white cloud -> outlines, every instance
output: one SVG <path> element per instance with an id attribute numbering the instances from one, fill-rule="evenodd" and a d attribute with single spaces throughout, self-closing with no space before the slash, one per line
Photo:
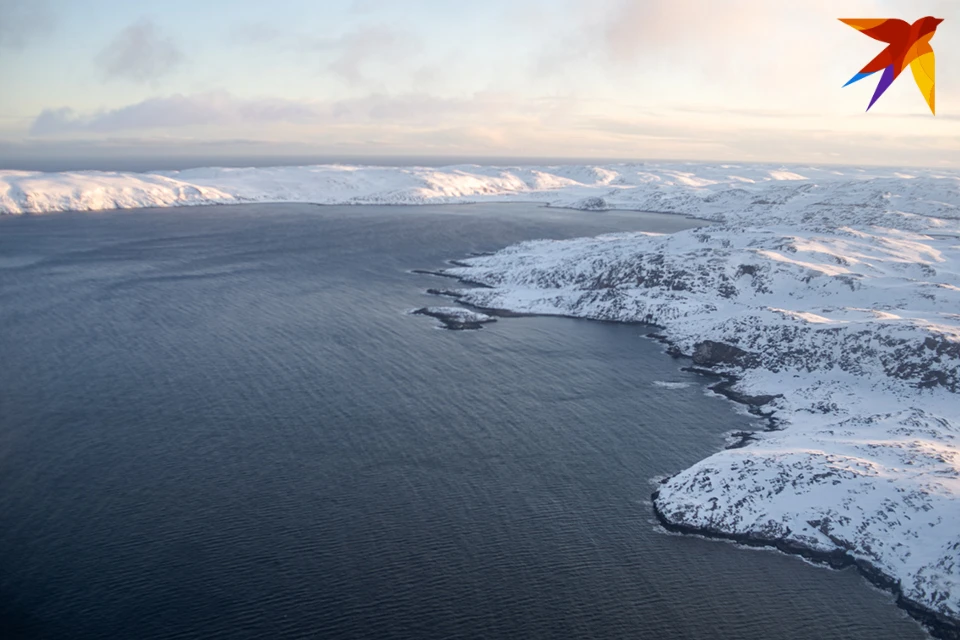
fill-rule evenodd
<path id="1" fill-rule="evenodd" d="M 215 66 L 197 64 L 172 79 L 180 92 L 129 103 L 129 87 L 103 96 L 104 110 L 47 109 L 34 119 L 30 132 L 39 144 L 88 138 L 152 136 L 214 141 L 249 136 L 277 144 L 310 143 L 410 152 L 430 153 L 439 148 L 497 154 L 675 158 L 816 160 L 840 157 L 847 162 L 930 156 L 930 163 L 960 144 L 960 98 L 950 70 L 960 68 L 959 50 L 948 28 L 934 42 L 941 72 L 938 87 L 940 117 L 933 118 L 907 77 L 896 85 L 870 114 L 863 114 L 872 86 L 840 87 L 852 72 L 877 53 L 878 44 L 837 22 L 838 7 L 829 0 L 783 3 L 764 0 L 555 0 L 556 4 L 520 0 L 501 21 L 477 11 L 484 19 L 472 24 L 458 10 L 419 21 L 387 22 L 389 0 L 359 0 L 355 8 L 365 25 L 336 23 L 338 31 L 310 32 L 308 24 L 276 20 L 277 27 L 250 25 L 232 30 L 233 41 L 247 47 L 216 50 Z M 114 75 L 142 81 L 164 74 L 183 58 L 177 46 L 149 23 L 146 30 L 114 47 L 129 64 Z M 917 0 L 908 17 L 948 10 L 946 26 L 960 23 L 960 0 Z M 902 15 L 890 0 L 848 0 L 842 15 Z M 527 74 L 547 41 L 559 43 L 533 77 Z M 21 112 L 36 114 L 36 104 L 59 105 L 44 97 L 25 104 Z M 236 95 L 253 89 L 276 97 L 258 99 Z M 196 92 L 204 86 L 224 87 L 238 92 Z M 64 104 L 91 104 L 74 96 Z M 525 6 L 531 17 L 515 20 Z M 12 132 L 23 136 L 25 124 Z"/>
<path id="2" fill-rule="evenodd" d="M 337 51 L 335 59 L 329 64 L 328 69 L 351 83 L 357 83 L 363 80 L 362 67 L 372 61 L 390 61 L 411 56 L 419 51 L 416 42 L 406 34 L 385 26 L 369 26 L 346 34 L 329 42 L 319 42 L 317 48 L 322 50 L 328 48 Z"/>
<path id="3" fill-rule="evenodd" d="M 54 24 L 46 0 L 0 0 L 0 49 L 22 49 L 35 36 L 49 29 Z"/>
<path id="4" fill-rule="evenodd" d="M 264 153 L 292 144 L 313 144 L 316 152 L 385 153 L 600 157 L 817 162 L 932 164 L 955 159 L 960 143 L 959 121 L 907 117 L 851 118 L 841 123 L 814 113 L 791 115 L 793 127 L 784 127 L 784 119 L 773 112 L 735 109 L 720 112 L 682 104 L 664 110 L 596 112 L 596 103 L 557 98 L 533 100 L 506 93 L 479 93 L 463 98 L 444 98 L 426 94 L 385 95 L 375 94 L 335 101 L 302 101 L 283 99 L 243 99 L 223 91 L 152 98 L 120 108 L 82 114 L 68 108 L 43 110 L 30 129 L 38 144 L 97 138 L 139 139 L 152 136 L 216 145 L 242 137 L 259 139 Z"/>
<path id="5" fill-rule="evenodd" d="M 313 120 L 319 115 L 317 109 L 311 105 L 287 100 L 239 100 L 224 91 L 189 95 L 177 94 L 172 96 L 151 98 L 131 105 L 90 114 L 81 114 L 70 108 L 45 109 L 34 121 L 30 131 L 32 135 L 45 136 L 76 132 L 98 132 L 139 131 L 153 129 L 174 129 L 199 126 L 234 125 L 249 123 L 266 124 L 288 121 L 303 122 Z"/>
<path id="6" fill-rule="evenodd" d="M 147 82 L 152 81 L 170 72 L 182 61 L 184 56 L 172 39 L 164 35 L 152 21 L 141 20 L 123 29 L 97 56 L 96 62 L 106 77 L 122 79 L 137 82 Z"/>
<path id="7" fill-rule="evenodd" d="M 384 24 L 368 24 L 335 36 L 306 34 L 295 30 L 287 31 L 271 26 L 246 24 L 233 29 L 231 40 L 234 44 L 272 48 L 305 57 L 320 57 L 326 61 L 325 69 L 350 84 L 357 85 L 370 80 L 367 73 L 368 67 L 377 64 L 393 67 L 409 63 L 420 51 L 419 41 L 408 33 Z"/>
<path id="8" fill-rule="evenodd" d="M 162 129 L 168 130 L 202 126 L 223 128 L 242 125 L 343 125 L 374 122 L 410 126 L 436 125 L 440 120 L 450 124 L 480 116 L 520 116 L 540 108 L 535 100 L 524 108 L 514 96 L 480 93 L 468 98 L 451 99 L 416 93 L 394 96 L 375 94 L 335 101 L 302 101 L 286 99 L 242 99 L 224 91 L 151 98 L 119 108 L 84 114 L 67 107 L 43 110 L 33 123 L 29 132 L 36 136 L 48 136 L 82 132 L 111 132 Z"/>
<path id="9" fill-rule="evenodd" d="M 776 71 L 781 75 L 805 66 L 809 71 L 818 72 L 818 65 L 825 59 L 824 50 L 830 48 L 831 34 L 839 31 L 837 18 L 848 15 L 886 16 L 892 9 L 885 0 L 849 0 L 840 6 L 833 0 L 804 0 L 800 2 L 775 2 L 768 0 L 592 0 L 579 0 L 583 14 L 578 26 L 578 35 L 583 43 L 580 50 L 601 56 L 605 60 L 630 67 L 655 65 L 666 71 L 681 75 L 697 69 L 705 75 L 724 74 L 724 81 L 735 75 L 750 75 L 759 70 Z M 913 7 L 911 13 L 922 9 Z"/>

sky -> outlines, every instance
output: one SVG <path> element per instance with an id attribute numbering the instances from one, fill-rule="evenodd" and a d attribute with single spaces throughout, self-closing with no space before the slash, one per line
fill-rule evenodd
<path id="1" fill-rule="evenodd" d="M 0 0 L 0 164 L 7 166 L 23 158 L 154 156 L 261 157 L 313 155 L 334 158 L 399 156 L 661 160 L 960 166 L 960 0 L 448 0 L 151 0 Z M 876 76 L 842 89 L 842 85 L 885 46 L 839 22 L 837 18 L 900 18 L 911 22 L 928 14 L 945 19 L 931 43 L 937 55 L 937 116 L 931 115 L 908 70 L 867 114 Z"/>

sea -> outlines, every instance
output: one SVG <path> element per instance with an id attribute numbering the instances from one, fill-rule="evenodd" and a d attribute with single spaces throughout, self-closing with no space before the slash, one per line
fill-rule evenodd
<path id="1" fill-rule="evenodd" d="M 731 432 L 765 427 L 741 407 L 708 391 L 707 383 L 647 336 L 652 327 L 551 317 L 507 317 L 476 331 L 450 331 L 412 309 L 453 303 L 427 294 L 425 289 L 456 283 L 412 270 L 441 270 L 449 261 L 526 240 L 637 230 L 670 233 L 704 223 L 682 217 L 634 212 L 583 212 L 526 205 L 384 206 L 245 205 L 0 217 L 0 637 L 7 639 L 366 638 L 541 638 L 911 640 L 926 637 L 920 627 L 854 571 L 825 569 L 791 556 L 661 530 L 649 502 L 658 482 L 724 447 Z"/>

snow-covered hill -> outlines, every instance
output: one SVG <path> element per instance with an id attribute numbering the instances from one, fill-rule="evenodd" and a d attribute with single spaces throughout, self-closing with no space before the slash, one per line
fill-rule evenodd
<path id="1" fill-rule="evenodd" d="M 957 217 L 956 198 L 960 176 L 956 171 L 872 169 L 825 167 L 787 167 L 759 165 L 652 164 L 644 163 L 597 166 L 570 165 L 497 167 L 469 165 L 438 167 L 312 166 L 238 169 L 210 168 L 151 173 L 85 172 L 47 173 L 0 170 L 0 213 L 19 213 L 252 202 L 306 202 L 322 204 L 415 204 L 493 201 L 526 201 L 588 209 L 614 208 L 674 212 L 710 217 L 739 215 L 747 219 L 762 210 L 769 220 L 771 211 L 779 211 L 783 220 L 795 221 L 794 211 L 802 209 L 814 217 L 821 213 L 832 217 L 836 208 L 871 216 L 881 223 L 888 209 L 918 216 Z"/>

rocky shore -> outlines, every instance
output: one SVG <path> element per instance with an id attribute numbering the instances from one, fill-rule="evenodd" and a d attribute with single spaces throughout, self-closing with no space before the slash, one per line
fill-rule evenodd
<path id="1" fill-rule="evenodd" d="M 838 570 L 849 567 L 855 567 L 861 575 L 877 587 L 893 593 L 899 606 L 924 625 L 932 636 L 944 640 L 960 640 L 960 621 L 945 616 L 904 596 L 899 583 L 868 562 L 860 559 L 842 548 L 823 551 L 792 542 L 783 538 L 769 538 L 754 534 L 733 534 L 719 529 L 708 527 L 696 527 L 676 522 L 666 517 L 658 505 L 659 491 L 655 491 L 651 496 L 654 514 L 662 527 L 668 531 L 690 535 L 699 535 L 710 538 L 730 541 L 747 546 L 773 548 L 788 554 L 800 556 L 806 559 Z"/>
<path id="2" fill-rule="evenodd" d="M 854 565 L 874 583 L 896 592 L 899 604 L 941 638 L 954 639 L 960 626 L 960 213 L 960 190 L 941 194 L 937 208 L 903 211 L 910 198 L 895 192 L 876 203 L 850 206 L 856 194 L 836 194 L 835 202 L 818 202 L 786 214 L 781 206 L 757 207 L 751 218 L 738 213 L 718 217 L 718 224 L 669 235 L 625 233 L 563 241 L 532 241 L 505 248 L 493 255 L 467 258 L 440 273 L 478 286 L 443 291 L 474 308 L 651 324 L 672 355 L 690 357 L 695 371 L 717 377 L 712 388 L 769 419 L 769 429 L 741 435 L 736 443 L 666 480 L 653 499 L 658 518 L 675 530 L 770 546 L 839 566 Z"/>
<path id="3" fill-rule="evenodd" d="M 483 324 L 495 322 L 497 318 L 462 307 L 426 307 L 411 311 L 415 315 L 423 315 L 432 317 L 441 321 L 445 328 L 453 330 L 476 330 L 481 328 Z"/>

